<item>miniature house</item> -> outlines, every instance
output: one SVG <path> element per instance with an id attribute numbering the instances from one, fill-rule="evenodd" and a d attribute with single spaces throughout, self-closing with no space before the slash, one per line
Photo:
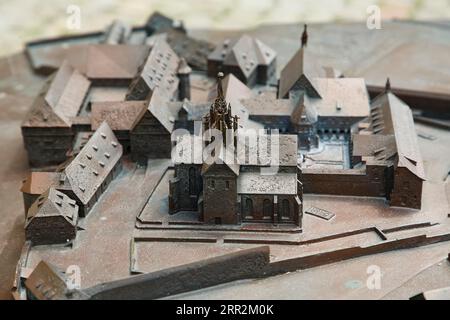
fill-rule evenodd
<path id="1" fill-rule="evenodd" d="M 66 152 L 71 148 L 74 135 L 72 128 L 73 120 L 79 111 L 87 95 L 91 82 L 83 75 L 72 67 L 66 60 L 61 66 L 53 77 L 50 78 L 44 86 L 40 94 L 35 100 L 28 115 L 26 120 L 22 123 L 22 133 L 30 164 L 36 166 L 54 165 L 63 162 L 66 158 Z"/>
<path id="2" fill-rule="evenodd" d="M 176 76 L 180 63 L 180 59 L 173 51 L 167 43 L 164 40 L 160 39 L 154 43 L 148 56 L 144 63 L 140 67 L 138 72 L 135 76 L 130 85 L 126 96 L 126 100 L 148 100 L 151 96 L 156 88 L 158 88 L 161 95 L 167 97 L 168 99 L 177 97 L 178 83 L 178 79 Z"/>
<path id="3" fill-rule="evenodd" d="M 147 159 L 158 158 L 170 158 L 172 146 L 171 141 L 171 134 L 174 128 L 176 114 L 169 107 L 169 103 L 166 98 L 160 94 L 158 88 L 146 102 L 146 106 L 137 117 L 135 121 L 131 126 L 130 135 L 130 147 L 133 160 L 141 164 L 147 164 Z"/>
<path id="4" fill-rule="evenodd" d="M 239 38 L 232 41 L 226 40 L 213 51 L 208 57 L 208 76 L 215 77 L 219 71 L 225 74 L 233 74 L 247 86 L 252 87 L 257 84 L 265 84 L 275 80 L 276 64 L 276 52 L 259 40 L 246 35 L 244 35 Z"/>
<path id="5" fill-rule="evenodd" d="M 32 242 L 33 245 L 67 243 L 71 241 L 76 237 L 78 216 L 78 207 L 75 201 L 63 193 L 58 191 L 51 187 L 37 199 L 30 208 L 26 219 L 25 228 L 26 239 Z"/>
<path id="6" fill-rule="evenodd" d="M 85 216 L 89 212 L 113 179 L 120 173 L 121 167 L 122 147 L 115 136 L 113 132 L 105 121 L 97 130 L 85 145 L 77 156 L 73 159 L 60 176 L 60 183 L 57 188 L 68 195 L 75 200 L 80 208 L 80 216 Z"/>
<path id="7" fill-rule="evenodd" d="M 412 113 L 409 107 L 392 93 L 388 81 L 386 91 L 375 98 L 371 105 L 371 120 L 370 131 L 374 134 L 361 136 L 357 135 L 353 137 L 353 156 L 357 159 L 368 163 L 375 162 L 382 163 L 387 167 L 386 190 L 386 195 L 392 206 L 415 208 L 421 209 L 422 184 L 425 179 L 425 173 L 415 131 Z"/>
<path id="8" fill-rule="evenodd" d="M 64 274 L 51 265 L 41 260 L 39 263 L 27 279 L 26 278 L 25 284 L 27 299 L 32 300 L 63 300 L 67 299 L 66 293 L 68 292 L 66 282 L 67 280 Z"/>
<path id="9" fill-rule="evenodd" d="M 139 67 L 148 55 L 148 47 L 141 45 L 119 45 L 93 44 L 91 45 L 82 45 L 68 48 L 65 58 L 60 67 L 47 81 L 40 94 L 36 97 L 26 118 L 22 124 L 22 134 L 30 165 L 34 167 L 40 167 L 57 165 L 67 160 L 67 152 L 72 148 L 77 135 L 91 130 L 90 109 L 92 101 L 120 101 L 124 98 L 127 87 L 136 75 Z M 126 90 L 121 97 L 122 86 Z"/>

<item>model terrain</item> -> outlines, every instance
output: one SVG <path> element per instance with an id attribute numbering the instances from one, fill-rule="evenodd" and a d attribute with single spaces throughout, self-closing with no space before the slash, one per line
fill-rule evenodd
<path id="1" fill-rule="evenodd" d="M 309 49 L 309 41 L 315 36 L 306 26 L 298 32 L 298 49 L 284 66 L 277 65 L 277 50 L 255 37 L 244 34 L 213 44 L 190 37 L 182 24 L 155 13 L 143 28 L 137 29 L 115 20 L 95 43 L 53 48 L 59 63 L 32 63 L 35 72 L 49 75 L 20 127 L 31 170 L 22 187 L 24 206 L 26 242 L 17 269 L 14 293 L 17 299 L 118 298 L 157 298 L 242 279 L 263 278 L 367 255 L 450 240 L 447 203 L 442 185 L 428 182 L 410 107 L 392 91 L 388 73 L 384 89 L 371 99 L 364 79 L 347 77 L 335 67 L 321 63 Z M 81 286 L 69 288 L 65 271 L 76 265 L 81 273 Z"/>

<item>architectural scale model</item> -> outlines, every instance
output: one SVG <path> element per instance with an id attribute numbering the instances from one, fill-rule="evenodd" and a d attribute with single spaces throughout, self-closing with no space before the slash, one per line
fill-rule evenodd
<path id="1" fill-rule="evenodd" d="M 251 35 L 244 34 L 212 44 L 189 36 L 182 23 L 155 13 L 141 30 L 115 20 L 95 43 L 73 45 L 66 48 L 58 68 L 46 66 L 35 67 L 36 72 L 50 74 L 22 124 L 23 141 L 32 170 L 22 186 L 25 214 L 26 243 L 18 268 L 14 294 L 17 299 L 52 299 L 155 298 L 194 290 L 240 279 L 265 277 L 365 255 L 437 242 L 450 238 L 450 230 L 425 235 L 401 232 L 436 224 L 445 210 L 432 210 L 423 200 L 427 180 L 410 107 L 392 91 L 388 73 L 384 91 L 371 100 L 364 79 L 347 77 L 332 66 L 322 65 L 310 50 L 309 42 L 315 35 L 305 27 L 298 35 L 298 49 L 277 74 L 277 49 Z M 72 265 L 78 265 L 81 271 L 81 286 L 66 286 L 68 274 L 60 273 Z M 183 277 L 198 279 L 188 284 L 180 284 Z"/>

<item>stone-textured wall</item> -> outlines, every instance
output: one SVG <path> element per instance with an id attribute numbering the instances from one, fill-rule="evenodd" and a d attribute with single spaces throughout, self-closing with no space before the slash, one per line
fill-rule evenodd
<path id="1" fill-rule="evenodd" d="M 70 224 L 64 217 L 60 216 L 51 216 L 47 217 L 35 217 L 25 229 L 26 239 L 31 241 L 33 245 L 56 244 L 62 243 L 66 243 L 71 240 L 75 238 L 76 234 L 76 226 Z"/>
<path id="2" fill-rule="evenodd" d="M 403 167 L 399 167 L 395 170 L 394 177 L 394 182 L 393 189 L 390 196 L 390 203 L 392 206 L 396 206 L 412 208 L 421 209 L 422 184 L 422 180 L 416 176 L 411 172 L 407 169 Z"/>
<path id="3" fill-rule="evenodd" d="M 386 167 L 382 166 L 368 166 L 366 171 L 358 169 L 338 170 L 317 170 L 307 169 L 303 170 L 301 180 L 302 181 L 305 193 L 340 195 L 345 195 L 382 197 L 386 196 L 386 178 L 385 173 Z"/>
<path id="4" fill-rule="evenodd" d="M 243 222 L 276 223 L 274 224 L 283 223 L 293 223 L 300 225 L 301 208 L 295 199 L 295 195 L 273 195 L 265 194 L 261 195 L 249 194 L 241 194 L 239 204 L 241 217 Z M 289 204 L 289 215 L 282 215 L 283 210 L 282 207 L 283 200 L 286 200 Z M 249 206 L 250 203 L 251 209 Z"/>
<path id="5" fill-rule="evenodd" d="M 152 114 L 148 110 L 143 117 L 130 134 L 130 147 L 133 160 L 138 162 L 141 164 L 147 164 L 147 159 L 158 158 L 171 158 L 171 138 L 170 134 Z"/>
<path id="6" fill-rule="evenodd" d="M 88 289 L 84 291 L 92 300 L 109 299 L 154 299 L 208 287 L 228 282 L 244 279 L 262 277 L 264 274 L 270 261 L 269 248 L 268 246 L 243 250 L 233 253 L 184 265 L 126 279 L 99 285 Z"/>
<path id="7" fill-rule="evenodd" d="M 29 164 L 34 167 L 40 167 L 60 164 L 66 160 L 66 153 L 72 146 L 74 135 L 70 128 L 33 128 L 23 127 L 22 130 L 23 139 L 25 147 L 28 153 Z"/>
<path id="8" fill-rule="evenodd" d="M 170 183 L 169 208 L 171 213 L 175 213 L 178 211 L 198 211 L 197 203 L 199 194 L 202 192 L 203 184 L 201 173 L 201 164 L 179 164 L 175 166 L 175 178 Z"/>
<path id="9" fill-rule="evenodd" d="M 205 223 L 216 224 L 214 223 L 229 224 L 239 224 L 237 210 L 237 188 L 236 177 L 225 164 L 220 165 L 215 164 L 203 175 L 203 218 Z"/>

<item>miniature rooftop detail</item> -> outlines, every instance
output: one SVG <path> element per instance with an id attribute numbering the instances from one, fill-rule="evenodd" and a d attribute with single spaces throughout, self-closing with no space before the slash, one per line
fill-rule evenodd
<path id="1" fill-rule="evenodd" d="M 35 100 L 30 113 L 22 125 L 26 127 L 35 127 L 62 126 L 70 127 L 72 123 L 72 118 L 76 117 L 86 97 L 91 84 L 89 80 L 77 70 L 72 67 L 66 60 L 54 75 L 50 77 L 40 94 Z"/>
<path id="2" fill-rule="evenodd" d="M 180 59 L 170 47 L 165 40 L 161 39 L 155 42 L 146 60 L 140 67 L 129 88 L 126 98 L 126 100 L 147 100 L 157 88 L 160 92 L 160 94 L 170 98 L 174 98 L 177 90 L 179 81 L 176 75 L 180 64 Z"/>
<path id="3" fill-rule="evenodd" d="M 215 50 L 208 56 L 208 76 L 214 77 L 219 70 L 225 73 L 232 73 L 243 82 L 248 85 L 252 86 L 257 83 L 265 84 L 268 81 L 275 75 L 276 52 L 261 41 L 247 35 L 244 35 L 232 41 L 228 39 L 223 42 L 221 46 L 217 46 Z"/>
<path id="4" fill-rule="evenodd" d="M 38 198 L 29 209 L 25 225 L 25 229 L 31 224 L 34 219 L 41 217 L 61 216 L 70 224 L 75 226 L 77 224 L 78 212 L 78 207 L 75 201 L 63 193 L 52 188 L 50 188 Z"/>
<path id="5" fill-rule="evenodd" d="M 97 189 L 100 188 L 106 178 L 113 169 L 122 156 L 122 147 L 107 123 L 103 122 L 81 151 L 66 168 L 65 174 L 70 185 L 73 191 L 83 204 L 87 204 L 96 193 Z"/>
<path id="6" fill-rule="evenodd" d="M 373 120 L 371 128 L 375 134 L 392 135 L 395 137 L 396 150 L 398 154 L 398 166 L 405 167 L 418 177 L 424 180 L 425 174 L 416 134 L 411 109 L 402 101 L 390 91 L 386 91 L 385 93 L 380 95 L 373 100 L 371 107 L 371 116 Z"/>
<path id="7" fill-rule="evenodd" d="M 308 35 L 306 31 L 306 24 L 301 39 L 301 46 L 281 71 L 278 86 L 278 98 L 287 98 L 290 92 L 288 91 L 302 89 L 306 90 L 308 95 L 312 97 L 320 98 L 321 96 L 317 89 L 312 82 L 314 78 L 336 78 L 340 76 L 340 72 L 332 68 L 321 65 L 315 56 L 307 47 L 307 43 Z"/>
<path id="8" fill-rule="evenodd" d="M 98 102 L 92 103 L 91 126 L 92 130 L 97 130 L 105 120 L 113 131 L 129 131 L 132 129 L 133 125 L 141 114 L 147 107 L 148 103 L 147 101 L 118 101 L 114 102 Z"/>

